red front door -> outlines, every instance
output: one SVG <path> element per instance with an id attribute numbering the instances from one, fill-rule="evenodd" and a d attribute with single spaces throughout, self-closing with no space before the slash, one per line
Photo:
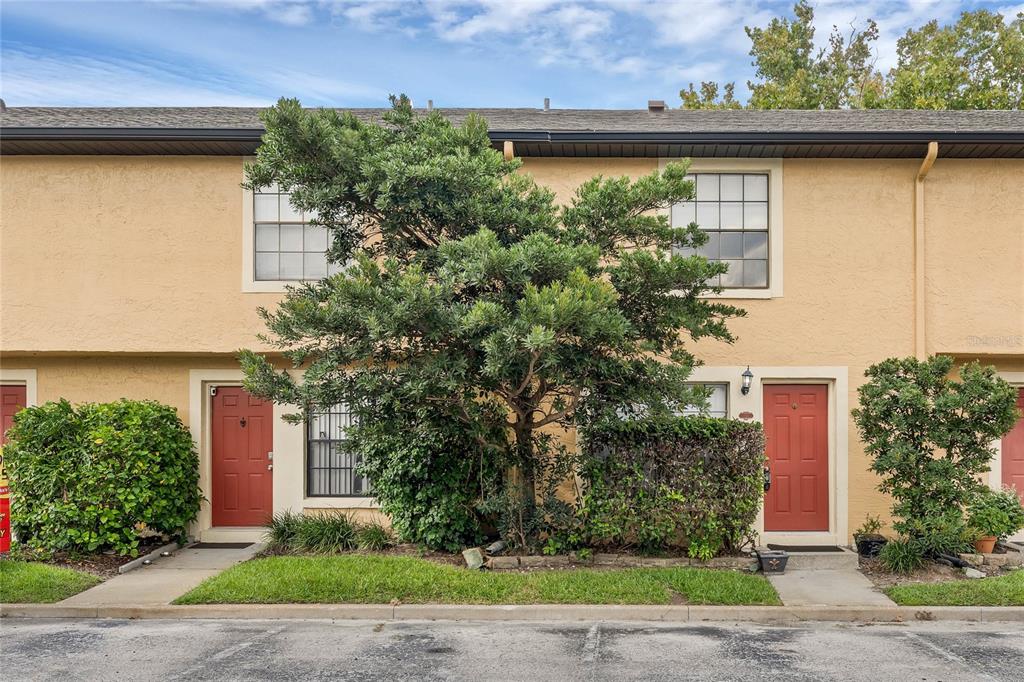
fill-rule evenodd
<path id="1" fill-rule="evenodd" d="M 266 523 L 272 512 L 272 464 L 269 454 L 272 450 L 272 404 L 250 395 L 242 387 L 218 387 L 212 401 L 212 521 L 214 526 L 258 526 Z"/>
<path id="2" fill-rule="evenodd" d="M 15 414 L 26 406 L 26 387 L 23 385 L 4 385 L 0 387 L 0 446 L 6 442 L 6 432 L 13 424 L 13 419 Z"/>
<path id="3" fill-rule="evenodd" d="M 1017 422 L 1011 431 L 1002 437 L 1001 450 L 1001 459 L 1002 465 L 1001 472 L 1003 485 L 1016 488 L 1019 495 L 1024 502 L 1024 415 Z M 1018 394 L 1017 406 L 1024 411 L 1024 388 L 1020 388 Z"/>
<path id="4" fill-rule="evenodd" d="M 829 531 L 828 408 L 827 385 L 764 385 L 764 424 L 772 485 L 766 495 L 764 517 L 765 531 Z"/>

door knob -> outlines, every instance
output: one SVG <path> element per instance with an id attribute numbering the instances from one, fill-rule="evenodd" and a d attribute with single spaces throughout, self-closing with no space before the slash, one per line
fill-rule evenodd
<path id="1" fill-rule="evenodd" d="M 272 463 L 268 463 L 267 465 L 267 469 L 268 471 L 272 471 L 273 469 L 273 465 Z"/>

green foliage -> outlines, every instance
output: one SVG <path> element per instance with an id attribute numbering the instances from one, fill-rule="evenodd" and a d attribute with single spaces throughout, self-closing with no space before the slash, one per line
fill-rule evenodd
<path id="1" fill-rule="evenodd" d="M 360 550 L 375 551 L 382 551 L 396 545 L 394 535 L 390 529 L 379 522 L 371 522 L 365 524 L 357 525 L 355 532 L 356 544 Z"/>
<path id="2" fill-rule="evenodd" d="M 109 550 L 125 555 L 136 555 L 140 535 L 157 534 L 183 541 L 189 524 L 197 517 L 201 497 L 198 485 L 198 459 L 190 433 L 172 408 L 155 402 L 123 400 L 114 403 L 73 405 L 62 400 L 24 409 L 16 415 L 3 452 L 12 490 L 12 530 L 26 544 L 51 550 L 94 552 Z"/>
<path id="3" fill-rule="evenodd" d="M 299 527 L 305 518 L 303 514 L 294 512 L 289 509 L 274 514 L 266 525 L 266 531 L 264 537 L 268 549 L 272 550 L 283 551 L 290 549 L 295 545 Z"/>
<path id="4" fill-rule="evenodd" d="M 879 557 L 882 564 L 891 572 L 905 574 L 911 573 L 924 565 L 925 552 L 918 540 L 907 538 L 901 538 L 887 542 L 880 552 Z"/>
<path id="5" fill-rule="evenodd" d="M 934 20 L 915 30 L 909 30 L 897 43 L 898 62 L 887 78 L 887 94 L 883 105 L 889 108 L 916 109 L 1020 109 L 1024 103 L 1024 14 L 1008 21 L 1000 14 L 984 10 L 963 13 L 955 24 L 941 27 Z"/>
<path id="6" fill-rule="evenodd" d="M 1024 527 L 1024 508 L 1016 491 L 1011 488 L 1006 488 L 1000 491 L 984 490 L 968 505 L 968 525 L 979 536 L 994 536 L 998 538 L 1004 538 L 1015 533 Z"/>
<path id="7" fill-rule="evenodd" d="M 90 574 L 70 569 L 29 561 L 2 559 L 0 563 L 0 603 L 5 604 L 30 603 L 50 603 L 57 602 L 72 596 L 99 583 L 99 578 Z"/>
<path id="8" fill-rule="evenodd" d="M 764 436 L 759 424 L 695 416 L 606 421 L 583 432 L 584 466 L 582 472 L 584 487 L 581 514 L 588 542 L 598 545 L 634 546 L 647 550 L 674 545 L 687 547 L 690 556 L 706 560 L 723 550 L 738 548 L 749 535 L 763 496 Z"/>
<path id="9" fill-rule="evenodd" d="M 424 545 L 429 548 L 455 552 L 478 543 L 484 538 L 482 505 L 497 492 L 500 481 L 499 458 L 472 436 L 463 421 L 445 418 L 443 412 L 432 406 L 421 407 L 417 414 L 407 405 L 383 402 L 384 395 L 368 404 L 373 405 L 373 415 L 360 416 L 359 424 L 348 431 L 349 445 L 362 461 L 360 471 L 373 481 L 373 492 L 382 512 L 388 515 L 398 536 L 405 541 Z M 498 432 L 490 437 L 499 442 L 502 434 Z"/>
<path id="10" fill-rule="evenodd" d="M 320 512 L 310 515 L 305 515 L 296 526 L 293 546 L 296 550 L 313 553 L 335 553 L 351 549 L 356 546 L 356 526 L 349 517 L 341 513 Z"/>
<path id="11" fill-rule="evenodd" d="M 751 93 L 746 109 L 831 109 L 856 108 L 927 109 L 1020 109 L 1024 103 L 1024 14 L 1008 20 L 998 13 L 982 10 L 963 12 L 955 25 L 941 26 L 934 20 L 906 32 L 897 43 L 897 65 L 884 75 L 876 69 L 872 45 L 880 38 L 876 23 L 868 18 L 861 28 L 852 27 L 846 35 L 833 26 L 826 48 L 814 48 L 814 9 L 807 0 L 799 0 L 793 7 L 793 18 L 774 17 L 766 27 L 745 27 L 758 80 L 746 83 Z M 680 93 L 683 109 L 735 109 L 743 106 L 733 98 L 734 83 L 703 82 L 698 93 L 692 84 Z"/>
<path id="12" fill-rule="evenodd" d="M 937 356 L 924 361 L 913 359 L 888 359 L 867 369 L 867 382 L 859 388 L 859 407 L 851 412 L 871 461 L 871 470 L 883 477 L 878 489 L 893 496 L 894 530 L 909 538 L 927 542 L 941 540 L 942 544 L 961 545 L 964 534 L 963 508 L 984 489 L 978 478 L 989 469 L 994 453 L 990 444 L 1012 428 L 1018 416 L 1015 389 L 995 375 L 995 369 L 972 363 L 961 366 L 959 381 L 949 377 L 955 365 L 949 357 Z"/>
<path id="13" fill-rule="evenodd" d="M 854 532 L 854 536 L 867 536 L 880 534 L 882 523 L 878 517 L 867 513 L 864 523 Z"/>
<path id="14" fill-rule="evenodd" d="M 680 595 L 689 604 L 779 604 L 777 593 L 763 576 L 736 571 L 695 568 L 642 568 L 615 570 L 560 570 L 529 572 L 475 571 L 409 557 L 349 554 L 340 556 L 276 556 L 243 562 L 210 579 L 176 600 L 176 604 L 229 603 L 353 603 L 386 604 L 398 599 L 401 603 L 507 604 L 670 604 L 674 595 Z"/>
<path id="15" fill-rule="evenodd" d="M 596 177 L 580 185 L 568 205 L 558 206 L 553 195 L 492 148 L 484 120 L 471 115 L 457 128 L 437 112 L 419 117 L 402 96 L 380 122 L 367 123 L 333 110 L 303 110 L 296 100 L 283 100 L 262 115 L 266 130 L 256 163 L 247 167 L 247 186 L 262 187 L 276 181 L 299 208 L 313 213 L 332 236 L 331 261 L 351 264 L 344 273 L 291 289 L 274 312 L 262 311 L 271 345 L 305 372 L 300 383 L 251 351 L 240 354 L 248 390 L 266 398 L 306 409 L 346 403 L 359 419 L 364 466 L 392 515 L 414 502 L 416 506 L 395 526 L 404 537 L 437 535 L 430 543 L 448 548 L 479 532 L 470 499 L 508 509 L 507 504 L 484 498 L 488 474 L 496 468 L 515 467 L 500 493 L 509 501 L 513 482 L 519 491 L 518 510 L 500 514 L 506 536 L 535 545 L 548 522 L 535 506 L 544 495 L 544 464 L 555 452 L 553 439 L 539 435 L 584 424 L 628 404 L 665 412 L 693 401 L 685 382 L 695 362 L 684 342 L 705 337 L 731 341 L 725 322 L 743 311 L 708 298 L 708 281 L 728 267 L 699 256 L 680 256 L 671 247 L 701 245 L 707 236 L 695 226 L 672 228 L 663 209 L 694 197 L 685 162 L 637 179 Z M 412 494 L 411 486 L 436 467 L 452 490 L 442 508 L 428 507 Z M 433 446 L 410 445 L 391 460 L 385 451 L 400 445 L 384 422 L 395 417 L 422 430 Z M 394 473 L 394 482 L 381 487 L 380 473 Z"/>
<path id="16" fill-rule="evenodd" d="M 1017 570 L 1007 575 L 975 579 L 930 583 L 898 585 L 886 590 L 886 594 L 899 605 L 918 606 L 1024 606 L 1024 570 Z"/>

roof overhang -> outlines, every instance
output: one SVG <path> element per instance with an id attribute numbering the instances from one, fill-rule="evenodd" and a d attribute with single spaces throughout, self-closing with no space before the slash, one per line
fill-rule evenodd
<path id="1" fill-rule="evenodd" d="M 492 130 L 488 133 L 497 149 L 506 141 L 513 141 L 516 155 L 530 157 L 777 157 L 832 158 L 916 158 L 924 155 L 929 141 L 938 141 L 941 158 L 1024 158 L 1024 135 L 1018 132 L 735 132 L 626 132 L 620 131 Z M 5 127 L 0 131 L 0 155 L 218 155 L 241 156 L 254 154 L 264 130 L 249 128 L 73 128 Z"/>

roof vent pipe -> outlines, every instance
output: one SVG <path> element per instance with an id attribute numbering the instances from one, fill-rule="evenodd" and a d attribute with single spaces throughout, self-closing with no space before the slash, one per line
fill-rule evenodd
<path id="1" fill-rule="evenodd" d="M 6 105 L 5 101 L 1 98 L 0 99 L 0 112 L 5 112 L 7 108 Z"/>
<path id="2" fill-rule="evenodd" d="M 433 108 L 433 100 L 428 98 L 427 103 L 427 110 L 432 112 Z"/>
<path id="3" fill-rule="evenodd" d="M 546 97 L 544 99 L 543 110 L 545 111 L 549 111 L 550 109 L 550 98 Z"/>
<path id="4" fill-rule="evenodd" d="M 666 108 L 666 103 L 662 100 L 648 100 L 648 112 L 663 112 Z"/>

